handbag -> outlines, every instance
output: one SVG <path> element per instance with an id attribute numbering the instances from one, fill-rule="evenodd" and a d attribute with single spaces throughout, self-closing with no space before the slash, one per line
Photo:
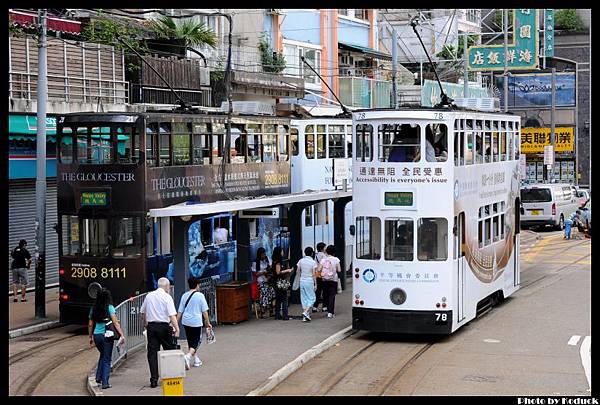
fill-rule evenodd
<path id="1" fill-rule="evenodd" d="M 277 289 L 281 291 L 285 291 L 289 289 L 290 287 L 290 283 L 287 279 L 282 277 L 277 280 L 276 285 Z"/>
<path id="2" fill-rule="evenodd" d="M 110 320 L 107 318 L 108 319 L 104 319 L 107 321 L 105 325 L 105 332 L 104 334 L 105 338 L 111 341 L 115 341 L 119 340 L 121 336 L 117 330 L 112 320 Z"/>
<path id="3" fill-rule="evenodd" d="M 294 281 L 291 289 L 295 291 L 299 289 L 300 285 L 300 275 L 298 271 L 297 270 L 294 279 Z"/>

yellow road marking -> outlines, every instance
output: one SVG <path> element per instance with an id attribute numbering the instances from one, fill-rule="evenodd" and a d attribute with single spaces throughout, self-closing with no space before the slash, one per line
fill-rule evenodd
<path id="1" fill-rule="evenodd" d="M 549 244 L 554 235 L 553 236 L 546 238 L 545 238 L 536 245 L 530 249 L 528 253 L 524 256 L 523 260 L 527 262 L 532 262 L 535 258 L 543 248 L 545 246 Z"/>

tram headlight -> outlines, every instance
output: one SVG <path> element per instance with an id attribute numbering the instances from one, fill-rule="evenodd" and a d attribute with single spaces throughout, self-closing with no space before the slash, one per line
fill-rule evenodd
<path id="1" fill-rule="evenodd" d="M 402 305 L 406 300 L 407 296 L 404 290 L 403 290 L 399 288 L 395 288 L 391 290 L 390 295 L 390 300 L 396 305 Z"/>

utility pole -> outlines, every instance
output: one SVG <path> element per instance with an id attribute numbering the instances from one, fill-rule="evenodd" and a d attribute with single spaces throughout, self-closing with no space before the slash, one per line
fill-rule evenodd
<path id="1" fill-rule="evenodd" d="M 36 162 L 37 166 L 36 177 L 36 224 L 37 256 L 35 274 L 35 318 L 46 318 L 45 295 L 45 255 L 46 245 L 45 241 L 46 221 L 46 126 L 47 86 L 47 14 L 46 9 L 39 9 L 38 14 L 39 23 L 38 56 L 37 108 L 37 135 Z"/>
<path id="2" fill-rule="evenodd" d="M 468 62 L 467 53 L 468 35 L 466 32 L 464 35 L 464 48 L 463 52 L 464 56 L 464 98 L 468 98 L 468 87 L 469 89 L 468 82 Z"/>
<path id="3" fill-rule="evenodd" d="M 555 145 L 556 141 L 555 136 L 555 106 L 556 78 L 556 68 L 552 66 L 551 83 L 551 131 L 550 133 L 551 137 L 552 153 L 553 157 L 552 162 L 553 162 L 552 166 L 548 166 L 551 171 L 548 177 L 551 183 L 554 182 L 554 167 L 556 163 L 554 158 L 555 154 Z"/>
<path id="4" fill-rule="evenodd" d="M 508 112 L 508 79 L 509 81 L 508 72 L 507 48 L 508 42 L 508 9 L 503 9 L 504 45 L 504 112 Z"/>
<path id="5" fill-rule="evenodd" d="M 546 67 L 546 36 L 545 38 L 546 31 L 545 26 L 546 28 L 546 9 L 544 9 L 543 12 L 543 23 L 542 34 L 543 42 L 542 40 L 543 46 L 543 65 L 542 67 L 545 71 Z"/>
<path id="6" fill-rule="evenodd" d="M 393 91 L 392 97 L 393 107 L 394 109 L 398 108 L 397 80 L 396 76 L 397 74 L 397 33 L 395 28 L 392 28 L 392 93 Z"/>

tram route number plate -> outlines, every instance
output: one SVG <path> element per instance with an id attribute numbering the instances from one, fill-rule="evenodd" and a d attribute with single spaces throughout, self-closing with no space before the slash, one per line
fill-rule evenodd
<path id="1" fill-rule="evenodd" d="M 446 313 L 434 313 L 434 323 L 437 325 L 447 325 L 448 323 L 448 314 Z"/>

